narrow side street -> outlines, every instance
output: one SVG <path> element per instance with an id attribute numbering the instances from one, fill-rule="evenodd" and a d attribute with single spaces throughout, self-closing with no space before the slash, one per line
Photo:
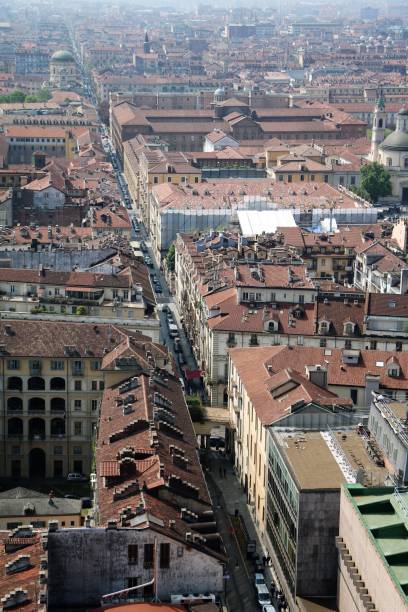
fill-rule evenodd
<path id="1" fill-rule="evenodd" d="M 230 578 L 226 580 L 226 597 L 228 608 L 231 612 L 242 610 L 250 611 L 259 609 L 254 584 L 255 567 L 253 562 L 247 559 L 240 547 L 236 536 L 232 519 L 237 511 L 243 520 L 250 539 L 256 541 L 256 550 L 260 561 L 267 552 L 260 540 L 249 511 L 245 494 L 234 472 L 233 467 L 222 455 L 215 451 L 211 451 L 210 460 L 211 470 L 205 472 L 208 487 L 214 503 L 217 524 L 229 555 L 228 574 Z M 268 588 L 273 583 L 279 588 L 277 578 L 272 567 L 264 567 L 263 571 Z M 280 608 L 276 597 L 272 597 L 271 600 L 277 611 L 284 608 Z"/>

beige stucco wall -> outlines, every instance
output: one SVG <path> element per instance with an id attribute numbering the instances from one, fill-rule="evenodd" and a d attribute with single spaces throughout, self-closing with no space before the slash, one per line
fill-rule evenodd
<path id="1" fill-rule="evenodd" d="M 360 517 L 346 491 L 342 488 L 341 495 L 339 534 L 342 538 L 356 566 L 378 612 L 406 612 L 406 607 L 390 575 L 387 570 L 370 534 L 363 524 Z M 339 571 L 344 578 L 339 580 L 338 591 L 338 600 L 339 612 L 364 612 L 364 608 L 352 581 L 348 579 L 347 571 L 340 558 Z"/>

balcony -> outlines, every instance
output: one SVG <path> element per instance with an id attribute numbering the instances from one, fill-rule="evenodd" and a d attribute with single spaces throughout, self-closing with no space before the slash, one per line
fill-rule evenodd
<path id="1" fill-rule="evenodd" d="M 66 296 L 41 296 L 38 303 L 43 304 L 68 305 L 75 305 L 100 306 L 104 300 L 104 291 L 93 292 L 83 291 L 67 291 Z"/>
<path id="2" fill-rule="evenodd" d="M 29 440 L 35 441 L 44 440 L 45 440 L 45 433 L 41 432 L 37 432 L 36 434 L 35 432 L 29 434 Z"/>
<path id="3" fill-rule="evenodd" d="M 73 376 L 83 376 L 84 374 L 84 368 L 80 368 L 72 367 L 71 371 Z"/>

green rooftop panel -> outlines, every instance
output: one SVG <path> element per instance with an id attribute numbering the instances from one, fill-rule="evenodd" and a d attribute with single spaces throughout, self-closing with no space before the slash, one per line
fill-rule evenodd
<path id="1" fill-rule="evenodd" d="M 408 491 L 396 493 L 392 487 L 379 487 L 367 488 L 359 484 L 344 485 L 362 522 L 366 527 L 389 573 L 402 597 L 408 604 Z"/>

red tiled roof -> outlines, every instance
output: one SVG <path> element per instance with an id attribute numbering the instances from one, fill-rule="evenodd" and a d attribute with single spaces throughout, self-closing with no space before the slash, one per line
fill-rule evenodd
<path id="1" fill-rule="evenodd" d="M 4 542 L 9 538 L 9 532 L 0 532 L 0 599 L 17 588 L 27 591 L 27 602 L 18 605 L 18 610 L 22 609 L 25 612 L 37 612 L 40 608 L 38 601 L 39 579 L 39 564 L 40 558 L 44 553 L 40 539 L 40 534 L 36 531 L 33 538 L 13 538 L 13 544 L 20 544 L 25 547 L 9 553 L 5 551 Z M 6 574 L 5 568 L 6 564 L 16 559 L 21 555 L 30 555 L 30 567 L 22 571 L 10 574 Z"/>
<path id="2" fill-rule="evenodd" d="M 179 382 L 170 372 L 156 370 L 154 376 L 142 370 L 137 378 L 137 383 L 131 388 L 124 391 L 122 386 L 106 389 L 103 396 L 96 454 L 100 523 L 104 524 L 111 518 L 118 519 L 125 508 L 129 508 L 133 517 L 145 514 L 145 519 L 153 529 L 161 531 L 170 537 L 185 541 L 186 531 L 194 531 L 194 522 L 188 522 L 181 515 L 181 507 L 188 506 L 187 497 L 195 498 L 196 513 L 211 509 L 211 502 L 197 454 L 197 441 Z M 204 544 L 199 544 L 206 553 L 220 557 L 218 553 L 211 550 Z M 125 400 L 128 408 L 123 408 Z M 150 522 L 149 516 L 156 518 Z"/>
<path id="3" fill-rule="evenodd" d="M 277 373 L 288 366 L 300 373 L 304 374 L 306 366 L 324 364 L 327 368 L 328 384 L 345 388 L 346 397 L 349 397 L 349 387 L 365 387 L 365 378 L 367 374 L 378 375 L 380 380 L 380 388 L 395 390 L 408 390 L 408 353 L 371 350 L 358 350 L 359 356 L 358 364 L 347 364 L 342 362 L 343 349 L 330 349 L 307 347 L 272 346 L 240 349 L 236 348 L 229 351 L 235 367 L 244 373 L 248 380 L 261 376 L 266 373 Z M 394 355 L 399 361 L 402 374 L 398 377 L 389 376 L 386 363 Z"/>

